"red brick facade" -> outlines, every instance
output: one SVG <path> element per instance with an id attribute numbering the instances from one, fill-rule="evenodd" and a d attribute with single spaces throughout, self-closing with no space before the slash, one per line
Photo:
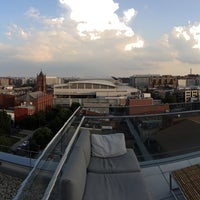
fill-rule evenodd
<path id="1" fill-rule="evenodd" d="M 169 111 L 169 105 L 167 104 L 153 105 L 153 99 L 149 98 L 150 99 L 130 99 L 128 103 L 129 107 L 129 114 L 131 115 L 148 114 L 155 114 L 164 113 L 168 111 Z"/>
<path id="2" fill-rule="evenodd" d="M 35 105 L 36 111 L 36 112 L 40 111 L 43 110 L 41 111 L 45 111 L 49 108 L 52 108 L 53 106 L 53 95 L 51 94 L 45 94 L 43 95 L 38 97 L 33 103 L 34 107 Z"/>
<path id="3" fill-rule="evenodd" d="M 15 105 L 15 96 L 14 95 L 4 94 L 0 94 L 0 109 L 6 109 L 10 107 L 14 107 Z"/>
<path id="4" fill-rule="evenodd" d="M 21 106 L 17 106 L 19 107 L 15 107 L 14 112 L 15 121 L 18 122 L 24 119 L 27 115 L 31 115 L 35 113 L 35 109 L 32 105 L 32 107 L 26 106 L 28 107 L 23 106 L 25 107 Z"/>
<path id="5" fill-rule="evenodd" d="M 51 94 L 43 94 L 39 96 L 33 101 L 31 106 L 30 102 L 26 102 L 24 105 L 15 107 L 14 112 L 16 122 L 22 120 L 25 116 L 29 115 L 32 115 L 40 111 L 45 111 L 53 107 L 53 95 Z"/>
<path id="6" fill-rule="evenodd" d="M 131 99 L 127 100 L 129 101 L 129 106 L 140 106 L 149 105 L 153 105 L 153 99 L 151 98 L 148 98 L 144 99 Z"/>

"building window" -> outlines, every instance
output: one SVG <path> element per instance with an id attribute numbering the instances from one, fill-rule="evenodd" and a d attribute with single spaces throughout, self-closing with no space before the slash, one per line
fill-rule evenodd
<path id="1" fill-rule="evenodd" d="M 86 89 L 92 89 L 92 85 L 90 83 L 86 83 L 85 86 Z"/>
<path id="2" fill-rule="evenodd" d="M 84 83 L 79 83 L 78 85 L 78 89 L 84 89 Z"/>
<path id="3" fill-rule="evenodd" d="M 93 84 L 93 88 L 95 89 L 99 89 L 100 87 L 100 85 L 98 84 Z"/>
<path id="4" fill-rule="evenodd" d="M 103 89 L 107 89 L 107 85 L 101 85 L 102 90 Z"/>
<path id="5" fill-rule="evenodd" d="M 70 85 L 71 87 L 69 88 L 76 89 L 77 89 L 77 83 L 71 83 Z"/>

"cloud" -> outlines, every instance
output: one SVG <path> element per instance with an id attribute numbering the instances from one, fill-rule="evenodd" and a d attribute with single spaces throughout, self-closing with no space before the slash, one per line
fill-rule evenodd
<path id="1" fill-rule="evenodd" d="M 195 48 L 200 49 L 200 23 L 196 24 L 189 28 L 191 29 L 189 30 L 191 35 L 192 35 L 196 43 L 197 44 L 194 44 L 193 48 Z"/>
<path id="2" fill-rule="evenodd" d="M 10 26 L 9 26 L 8 30 L 9 28 L 9 30 L 5 35 L 9 38 L 11 39 L 13 35 L 14 35 L 22 39 L 27 39 L 31 36 L 29 32 L 24 30 L 23 28 L 18 26 L 19 25 L 14 24 Z"/>
<path id="3" fill-rule="evenodd" d="M 136 11 L 134 9 L 130 9 L 124 12 L 124 16 L 121 20 L 120 18 L 116 13 L 116 12 L 119 8 L 119 4 L 114 2 L 111 0 L 88 0 L 84 1 L 74 0 L 60 0 L 60 3 L 65 7 L 70 10 L 70 18 L 76 22 L 77 24 L 77 30 L 79 31 L 79 35 L 83 37 L 87 37 L 89 35 L 92 40 L 101 38 L 101 33 L 105 31 L 116 31 L 116 36 L 119 35 L 123 35 L 127 37 L 132 37 L 134 36 L 134 32 L 131 27 L 127 26 L 126 23 L 130 21 L 132 17 L 136 15 Z"/>
<path id="4" fill-rule="evenodd" d="M 135 9 L 131 8 L 131 9 L 126 10 L 128 11 L 124 11 L 124 20 L 127 24 L 135 15 L 136 17 L 137 11 Z"/>
<path id="5" fill-rule="evenodd" d="M 200 23 L 196 23 L 192 25 L 191 23 L 187 26 L 182 26 L 174 27 L 172 34 L 176 37 L 174 38 L 185 40 L 186 43 L 190 43 L 192 46 L 192 48 L 195 48 L 200 49 Z"/>
<path id="6" fill-rule="evenodd" d="M 9 31 L 5 34 L 14 41 L 16 36 L 27 40 L 21 41 L 17 46 L 13 47 L 18 50 L 15 56 L 17 59 L 28 60 L 35 62 L 57 62 L 55 61 L 77 62 L 77 57 L 81 60 L 89 59 L 93 58 L 101 60 L 103 56 L 110 60 L 113 56 L 126 51 L 130 52 L 137 48 L 143 48 L 144 42 L 139 36 L 134 34 L 133 29 L 128 24 L 133 17 L 136 16 L 137 11 L 133 9 L 129 9 L 126 11 L 122 12 L 123 17 L 118 16 L 115 12 L 119 9 L 119 5 L 111 0 L 104 0 L 100 1 L 94 0 L 87 0 L 87 2 L 81 2 L 77 0 L 70 1 L 66 0 L 59 0 L 64 9 L 60 16 L 53 17 L 42 15 L 37 8 L 31 7 L 25 12 L 25 15 L 30 22 L 30 26 L 27 26 L 25 30 L 18 25 L 14 24 L 9 27 Z"/>
<path id="7" fill-rule="evenodd" d="M 31 63 L 30 66 L 45 65 L 49 66 L 49 70 L 56 71 L 62 75 L 76 74 L 77 75 L 120 75 L 128 76 L 136 73 L 140 74 L 145 73 L 169 73 L 182 72 L 181 68 L 187 68 L 191 65 L 197 66 L 200 61 L 200 23 L 190 23 L 185 26 L 177 26 L 157 40 L 152 41 L 146 41 L 145 37 L 140 35 L 135 31 L 131 20 L 137 20 L 137 11 L 133 8 L 125 10 L 120 10 L 120 5 L 111 0 L 88 0 L 84 1 L 72 0 L 58 0 L 62 6 L 59 14 L 53 17 L 44 15 L 36 8 L 30 7 L 25 14 L 28 24 L 24 29 L 22 24 L 14 24 L 9 26 L 6 34 L 9 39 L 7 40 L 8 44 L 0 43 L 1 63 L 7 59 L 8 63 L 21 63 Z"/>
<path id="8" fill-rule="evenodd" d="M 33 7 L 30 7 L 26 12 L 25 14 L 26 16 L 31 18 L 38 19 L 40 18 L 40 14 L 39 10 Z"/>
<path id="9" fill-rule="evenodd" d="M 128 44 L 125 46 L 125 51 L 130 51 L 136 48 L 142 48 L 144 45 L 144 41 L 140 39 L 139 38 L 136 42 Z"/>
<path id="10" fill-rule="evenodd" d="M 39 11 L 39 10 L 33 7 L 31 7 L 26 11 L 25 16 L 27 16 L 27 17 L 35 20 L 39 23 L 41 23 L 48 26 L 61 26 L 64 22 L 65 18 L 64 20 L 64 17 L 61 16 L 56 18 L 46 17 L 48 16 L 42 16 Z"/>
<path id="11" fill-rule="evenodd" d="M 170 49 L 172 53 L 173 52 L 174 59 L 176 59 L 185 63 L 195 64 L 200 62 L 200 23 L 193 23 L 192 25 L 191 21 L 188 25 L 184 26 L 177 26 L 173 28 L 172 32 L 168 34 L 168 39 L 169 51 Z"/>

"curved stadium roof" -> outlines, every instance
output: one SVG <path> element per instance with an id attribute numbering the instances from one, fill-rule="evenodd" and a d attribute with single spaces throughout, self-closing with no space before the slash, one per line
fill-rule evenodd
<path id="1" fill-rule="evenodd" d="M 57 88 L 61 87 L 66 86 L 70 84 L 77 84 L 81 83 L 88 84 L 95 84 L 109 86 L 115 88 L 116 88 L 116 85 L 113 83 L 109 81 L 103 80 L 81 80 L 79 81 L 71 81 L 65 84 L 54 85 L 56 86 L 53 86 Z"/>

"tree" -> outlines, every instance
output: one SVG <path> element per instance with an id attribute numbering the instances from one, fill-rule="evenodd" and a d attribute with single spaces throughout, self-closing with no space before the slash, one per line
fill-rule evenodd
<path id="1" fill-rule="evenodd" d="M 46 123 L 46 115 L 44 111 L 40 111 L 35 114 L 36 115 L 38 127 L 44 126 Z"/>
<path id="2" fill-rule="evenodd" d="M 176 103 L 177 101 L 176 95 L 174 94 L 167 94 L 163 100 L 164 103 Z"/>
<path id="3" fill-rule="evenodd" d="M 70 117 L 72 113 L 71 110 L 67 109 L 68 108 L 64 108 L 60 110 L 57 115 L 61 120 L 63 123 L 67 121 L 66 120 Z"/>
<path id="4" fill-rule="evenodd" d="M 54 119 L 49 122 L 48 126 L 52 131 L 55 135 L 56 134 L 62 126 L 63 124 L 61 120 L 57 115 Z"/>
<path id="5" fill-rule="evenodd" d="M 0 132 L 10 133 L 11 129 L 11 117 L 4 111 L 0 111 L 0 130 L 1 130 Z"/>
<path id="6" fill-rule="evenodd" d="M 37 118 L 36 115 L 30 115 L 26 116 L 20 123 L 20 126 L 23 128 L 33 130 L 37 128 L 38 126 Z"/>
<path id="7" fill-rule="evenodd" d="M 50 141 L 53 138 L 53 134 L 52 130 L 46 127 L 44 127 L 37 129 L 34 133 L 32 139 L 33 140 L 37 143 L 36 144 L 40 145 L 41 149 L 44 149 L 46 146 Z"/>
<path id="8" fill-rule="evenodd" d="M 76 102 L 73 102 L 71 105 L 70 109 L 73 113 L 80 105 L 80 103 Z"/>

